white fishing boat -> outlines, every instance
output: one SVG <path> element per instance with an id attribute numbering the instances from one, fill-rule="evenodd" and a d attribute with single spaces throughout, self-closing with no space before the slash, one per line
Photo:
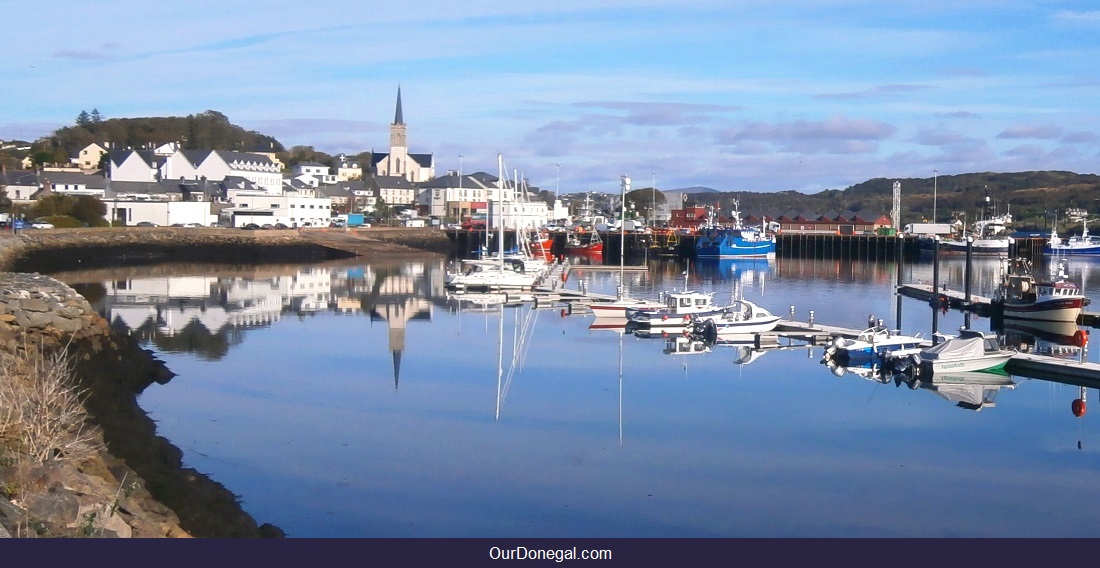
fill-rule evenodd
<path id="1" fill-rule="evenodd" d="M 1004 318 L 1015 320 L 1030 320 L 1060 322 L 1076 322 L 1089 301 L 1077 284 L 1067 280 L 1064 264 L 1058 262 L 1056 274 L 1047 280 L 1037 280 L 1033 274 L 1031 262 L 1024 258 L 1002 260 L 1002 285 L 998 288 L 994 300 L 1002 304 Z"/>
<path id="2" fill-rule="evenodd" d="M 1086 256 L 1100 256 L 1100 237 L 1088 235 L 1087 218 L 1082 220 L 1082 234 L 1064 239 L 1058 236 L 1056 230 L 1052 230 L 1049 241 L 1044 245 L 1044 255 L 1065 256 L 1073 255 Z"/>
<path id="3" fill-rule="evenodd" d="M 1007 227 L 1012 221 L 1012 215 L 1007 213 L 992 218 L 980 220 L 974 223 L 970 234 L 944 240 L 940 242 L 940 251 L 946 253 L 965 253 L 969 246 L 973 255 L 995 255 L 1008 254 L 1013 241 L 1011 236 L 1007 233 Z"/>
<path id="4" fill-rule="evenodd" d="M 691 324 L 693 316 L 715 315 L 722 311 L 727 306 L 715 305 L 713 292 L 686 291 L 682 292 L 669 292 L 664 294 L 665 300 L 663 307 L 657 310 L 646 308 L 627 307 L 625 311 L 629 321 L 635 324 L 636 328 L 647 328 L 670 327 L 686 329 Z"/>

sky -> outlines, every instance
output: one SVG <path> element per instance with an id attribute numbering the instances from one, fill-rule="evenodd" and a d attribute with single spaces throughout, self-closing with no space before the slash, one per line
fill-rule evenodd
<path id="1" fill-rule="evenodd" d="M 0 0 L 5 55 L 0 60 L 0 139 L 34 140 L 73 123 L 82 110 L 97 109 L 104 118 L 185 116 L 215 109 L 240 127 L 274 137 L 287 148 L 302 144 L 333 155 L 387 150 L 399 87 L 410 153 L 433 153 L 438 176 L 450 171 L 498 173 L 498 154 L 510 176 L 521 175 L 531 185 L 561 193 L 592 191 L 620 192 L 620 176 L 631 177 L 632 189 L 655 186 L 662 191 L 704 186 L 723 191 L 816 191 L 845 188 L 872 178 L 923 178 L 964 173 L 1051 170 L 1097 173 L 1100 142 L 1100 6 L 1093 2 L 994 0 L 931 0 L 880 2 L 861 0 L 554 0 L 407 1 L 386 3 L 201 0 L 159 2 L 108 0 L 94 3 L 46 0 L 37 4 Z"/>

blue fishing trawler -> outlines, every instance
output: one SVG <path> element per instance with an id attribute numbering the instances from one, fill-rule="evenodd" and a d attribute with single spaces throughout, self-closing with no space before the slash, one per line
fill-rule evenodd
<path id="1" fill-rule="evenodd" d="M 738 205 L 735 200 L 733 211 L 730 216 L 733 226 L 720 226 L 713 218 L 715 212 L 711 211 L 711 222 L 697 232 L 697 240 L 695 246 L 696 257 L 701 259 L 744 258 L 774 258 L 776 250 L 776 239 L 774 235 L 768 235 L 763 227 L 747 227 L 742 224 Z"/>

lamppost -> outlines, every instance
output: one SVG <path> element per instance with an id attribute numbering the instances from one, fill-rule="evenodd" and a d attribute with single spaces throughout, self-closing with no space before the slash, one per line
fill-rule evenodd
<path id="1" fill-rule="evenodd" d="M 938 181 L 938 170 L 934 168 L 934 194 L 933 213 L 932 222 L 935 223 L 937 222 L 936 211 L 937 193 Z"/>
<path id="2" fill-rule="evenodd" d="M 455 208 L 455 215 L 458 222 L 462 222 L 461 209 L 461 200 L 463 199 L 462 190 L 463 164 L 463 154 L 459 153 L 458 157 L 460 162 L 460 166 L 458 172 L 458 188 L 459 190 L 456 201 L 459 201 L 459 206 Z"/>

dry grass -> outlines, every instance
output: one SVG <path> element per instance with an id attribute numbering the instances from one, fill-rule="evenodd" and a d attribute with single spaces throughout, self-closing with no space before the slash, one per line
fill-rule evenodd
<path id="1" fill-rule="evenodd" d="M 53 460 L 79 463 L 102 449 L 102 439 L 96 430 L 86 422 L 87 413 L 84 407 L 85 395 L 75 382 L 72 361 L 63 351 L 50 354 L 37 353 L 20 357 L 7 355 L 0 362 L 0 456 L 11 462 L 44 463 Z"/>

